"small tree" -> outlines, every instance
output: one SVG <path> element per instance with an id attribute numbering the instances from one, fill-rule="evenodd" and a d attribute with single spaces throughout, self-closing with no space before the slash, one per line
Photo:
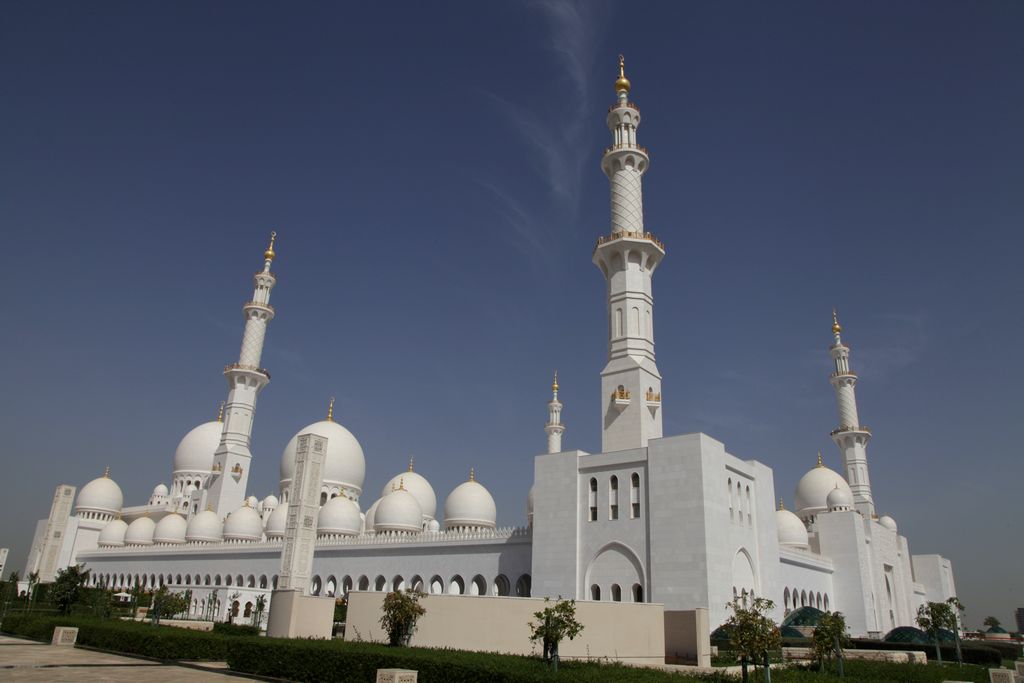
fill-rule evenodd
<path id="1" fill-rule="evenodd" d="M 416 620 L 426 612 L 424 607 L 417 601 L 426 594 L 418 591 L 408 590 L 389 592 L 384 599 L 382 605 L 383 614 L 379 623 L 388 632 L 390 646 L 407 646 L 415 629 Z"/>
<path id="2" fill-rule="evenodd" d="M 232 623 L 237 614 L 239 606 L 239 602 L 241 595 L 238 591 L 229 594 L 228 601 L 229 601 L 228 612 L 228 623 Z"/>
<path id="3" fill-rule="evenodd" d="M 34 600 L 35 589 L 39 582 L 39 575 L 38 571 L 34 571 L 29 573 L 27 578 L 28 582 L 28 611 L 31 611 Z"/>
<path id="4" fill-rule="evenodd" d="M 535 642 L 539 640 L 543 643 L 544 661 L 552 663 L 553 670 L 557 671 L 559 659 L 558 651 L 559 643 L 566 637 L 572 640 L 585 628 L 575 617 L 575 601 L 559 599 L 554 606 L 548 606 L 549 599 L 545 597 L 545 608 L 533 614 L 537 622 L 529 622 L 532 634 L 530 639 Z"/>
<path id="5" fill-rule="evenodd" d="M 774 602 L 766 598 L 756 597 L 751 600 L 736 598 L 726 606 L 733 609 L 733 614 L 726 620 L 725 625 L 730 633 L 731 646 L 739 652 L 743 669 L 743 680 L 747 681 L 746 666 L 748 662 L 754 663 L 763 662 L 766 669 L 766 679 L 770 680 L 769 651 L 777 649 L 781 646 L 781 636 L 777 626 L 767 613 L 774 608 Z"/>
<path id="6" fill-rule="evenodd" d="M 262 624 L 262 616 L 266 609 L 266 596 L 262 594 L 256 598 L 253 615 L 254 619 L 254 624 L 257 628 L 261 628 Z"/>
<path id="7" fill-rule="evenodd" d="M 157 592 L 153 594 L 150 610 L 150 615 L 154 625 L 158 625 L 162 617 L 172 617 L 187 610 L 189 604 L 189 600 L 184 594 L 169 592 L 165 586 L 161 586 Z"/>
<path id="8" fill-rule="evenodd" d="M 843 676 L 843 657 L 842 648 L 850 642 L 846 632 L 847 629 L 844 616 L 839 612 L 826 612 L 821 618 L 813 633 L 812 638 L 813 649 L 821 671 L 826 671 L 826 662 L 830 663 L 834 654 L 837 659 L 840 676 Z"/>
<path id="9" fill-rule="evenodd" d="M 989 628 L 997 628 L 1001 626 L 1000 620 L 994 616 L 988 616 L 983 620 L 983 625 Z"/>
<path id="10" fill-rule="evenodd" d="M 958 664 L 961 667 L 963 662 L 960 634 L 960 628 L 962 620 L 962 615 L 965 608 L 958 598 L 954 596 L 946 600 L 946 604 L 949 606 L 952 613 L 952 620 L 951 629 L 954 634 Z"/>
<path id="11" fill-rule="evenodd" d="M 916 620 L 919 627 L 931 636 L 934 643 L 938 663 L 942 664 L 941 651 L 939 640 L 941 629 L 956 628 L 956 618 L 953 607 L 945 602 L 929 602 L 919 607 Z"/>
<path id="12" fill-rule="evenodd" d="M 84 570 L 81 565 L 73 565 L 64 569 L 58 570 L 55 580 L 50 590 L 51 598 L 61 614 L 69 614 L 73 605 L 78 601 L 81 594 L 82 587 L 89 575 L 89 570 Z"/>

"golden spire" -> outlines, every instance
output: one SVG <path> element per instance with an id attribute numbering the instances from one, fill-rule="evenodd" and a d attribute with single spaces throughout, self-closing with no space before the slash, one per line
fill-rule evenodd
<path id="1" fill-rule="evenodd" d="M 405 491 L 404 484 L 404 477 L 400 478 L 400 483 L 398 489 L 400 491 Z"/>
<path id="2" fill-rule="evenodd" d="M 248 498 L 246 498 L 244 502 L 244 507 L 251 507 L 250 502 Z"/>
<path id="3" fill-rule="evenodd" d="M 629 93 L 631 85 L 629 80 L 626 77 L 624 71 L 624 57 L 621 53 L 619 56 L 619 78 L 616 80 L 615 85 L 616 92 L 621 93 Z"/>
<path id="4" fill-rule="evenodd" d="M 409 473 L 414 471 L 414 456 L 410 456 L 409 460 L 408 469 Z"/>
<path id="5" fill-rule="evenodd" d="M 109 478 L 110 473 L 110 469 L 109 466 L 106 466 L 105 469 L 103 476 L 105 478 Z"/>
<path id="6" fill-rule="evenodd" d="M 225 402 L 221 401 L 219 406 L 219 410 L 217 418 L 218 423 L 219 422 L 223 422 L 223 418 L 224 412 Z"/>
<path id="7" fill-rule="evenodd" d="M 469 481 L 475 481 L 475 475 L 474 468 L 472 467 L 470 468 L 469 477 Z"/>
<path id="8" fill-rule="evenodd" d="M 333 423 L 333 410 L 335 401 L 335 397 L 330 397 L 329 405 L 326 420 Z"/>
<path id="9" fill-rule="evenodd" d="M 269 245 L 267 249 L 264 254 L 265 261 L 273 261 L 275 254 L 274 249 L 274 245 L 276 237 L 276 231 L 272 231 Z"/>
<path id="10" fill-rule="evenodd" d="M 842 329 L 837 319 L 837 315 L 835 307 L 833 308 L 832 313 L 833 322 L 832 329 L 833 333 L 838 335 Z"/>
<path id="11" fill-rule="evenodd" d="M 778 510 L 781 511 L 785 510 L 784 505 L 783 499 L 781 497 L 779 500 Z"/>
<path id="12" fill-rule="evenodd" d="M 552 385 L 552 389 L 555 393 L 559 390 L 558 379 L 558 375 L 557 368 L 554 372 L 554 376 Z"/>
<path id="13" fill-rule="evenodd" d="M 820 467 L 824 467 L 822 457 L 822 455 L 820 451 L 818 451 L 817 458 L 817 467 L 822 468 Z"/>

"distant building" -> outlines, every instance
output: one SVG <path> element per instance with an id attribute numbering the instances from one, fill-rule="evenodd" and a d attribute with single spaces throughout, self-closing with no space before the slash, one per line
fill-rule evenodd
<path id="1" fill-rule="evenodd" d="M 107 474 L 81 487 L 71 519 L 67 505 L 72 487 L 59 486 L 50 518 L 39 523 L 30 565 L 46 577 L 71 562 L 87 562 L 91 583 L 118 589 L 164 586 L 192 592 L 191 614 L 224 618 L 228 609 L 248 615 L 256 599 L 277 586 L 298 434 L 315 434 L 328 438 L 310 593 L 331 596 L 354 590 L 419 589 L 433 593 L 569 597 L 586 600 L 663 603 L 669 609 L 709 608 L 712 628 L 725 621 L 728 601 L 764 596 L 776 602 L 775 619 L 803 606 L 843 612 L 853 635 L 883 635 L 895 627 L 913 625 L 918 605 L 956 596 L 951 563 L 940 555 L 912 555 L 892 516 L 877 515 L 868 472 L 867 446 L 873 434 L 859 418 L 855 390 L 858 379 L 833 311 L 827 364 L 822 364 L 838 406 L 838 426 L 830 432 L 839 454 L 837 471 L 826 467 L 822 455 L 796 485 L 791 512 L 781 503 L 770 466 L 729 453 L 722 442 L 700 433 L 662 436 L 663 380 L 655 362 L 653 276 L 667 251 L 644 226 L 642 181 L 651 159 L 636 138 L 641 116 L 620 63 L 615 100 L 605 117 L 613 139 L 600 161 L 611 188 L 611 231 L 598 239 L 591 256 L 606 282 L 607 338 L 593 335 L 593 343 L 607 345 L 608 357 L 601 374 L 602 453 L 564 450 L 557 375 L 547 407 L 546 454 L 524 445 L 523 466 L 534 470 L 534 484 L 525 498 L 526 526 L 499 529 L 493 497 L 472 474 L 449 494 L 441 511 L 432 485 L 412 465 L 383 484 L 376 502 L 363 506 L 365 459 L 359 440 L 328 413 L 325 419 L 301 428 L 280 459 L 280 494 L 257 499 L 246 487 L 252 467 L 270 464 L 253 456 L 250 446 L 257 396 L 271 380 L 260 362 L 272 308 L 274 241 L 266 251 L 249 301 L 243 307 L 245 327 L 239 360 L 223 369 L 229 392 L 220 418 L 191 429 L 174 452 L 170 485 L 158 484 L 143 503 L 125 507 L 120 487 Z M 159 392 L 158 371 L 139 386 Z M 760 354 L 756 332 L 750 331 L 750 354 Z M 360 362 L 341 353 L 332 362 Z M 681 261 L 704 257 L 683 251 Z"/>

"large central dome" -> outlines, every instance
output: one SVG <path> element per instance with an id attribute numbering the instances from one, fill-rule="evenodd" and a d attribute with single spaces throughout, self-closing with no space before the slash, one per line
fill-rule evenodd
<path id="1" fill-rule="evenodd" d="M 365 475 L 365 458 L 360 444 L 352 434 L 342 426 L 331 420 L 323 420 L 307 426 L 298 432 L 288 443 L 283 453 L 280 467 L 281 489 L 285 490 L 293 479 L 298 435 L 310 433 L 322 436 L 328 439 L 327 455 L 323 471 L 323 483 L 328 486 L 335 485 L 349 488 L 361 493 Z"/>
<path id="2" fill-rule="evenodd" d="M 182 438 L 175 452 L 173 460 L 173 471 L 210 472 L 213 465 L 215 452 L 219 445 L 224 425 L 219 421 L 212 421 L 197 426 Z"/>

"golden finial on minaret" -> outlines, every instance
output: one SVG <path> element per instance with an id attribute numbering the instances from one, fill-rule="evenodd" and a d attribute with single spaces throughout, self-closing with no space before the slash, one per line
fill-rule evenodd
<path id="1" fill-rule="evenodd" d="M 475 480 L 475 472 L 473 467 L 470 468 L 469 477 L 469 481 L 474 482 Z"/>
<path id="2" fill-rule="evenodd" d="M 217 418 L 218 423 L 219 422 L 223 422 L 223 418 L 224 412 L 225 402 L 221 401 L 219 406 L 219 410 Z"/>
<path id="3" fill-rule="evenodd" d="M 414 456 L 410 456 L 409 460 L 408 469 L 409 473 L 414 471 Z"/>
<path id="4" fill-rule="evenodd" d="M 272 231 L 269 245 L 267 249 L 264 254 L 265 261 L 271 261 L 275 258 L 274 245 L 276 237 L 276 231 Z"/>
<path id="5" fill-rule="evenodd" d="M 105 478 L 109 478 L 110 473 L 110 469 L 109 466 L 106 466 L 105 469 L 103 476 Z"/>
<path id="6" fill-rule="evenodd" d="M 626 77 L 624 71 L 624 57 L 621 53 L 619 56 L 619 78 L 616 80 L 615 85 L 616 92 L 629 93 L 631 85 L 630 82 Z"/>
<path id="7" fill-rule="evenodd" d="M 552 389 L 555 393 L 559 390 L 558 379 L 558 373 L 557 368 L 554 372 L 554 376 L 552 385 Z"/>
<path id="8" fill-rule="evenodd" d="M 838 335 L 842 329 L 838 321 L 837 316 L 836 310 L 837 309 L 833 308 L 832 313 L 833 322 L 832 329 L 833 333 Z"/>
<path id="9" fill-rule="evenodd" d="M 778 506 L 778 510 L 781 511 L 785 510 L 784 505 L 783 499 L 781 498 L 780 497 Z"/>
<path id="10" fill-rule="evenodd" d="M 335 397 L 331 397 L 329 402 L 329 406 L 327 414 L 326 420 L 333 423 L 333 410 L 335 401 Z"/>
<path id="11" fill-rule="evenodd" d="M 820 468 L 824 467 L 822 457 L 822 455 L 820 451 L 818 451 L 817 458 L 817 464 L 816 466 Z"/>
<path id="12" fill-rule="evenodd" d="M 404 477 L 402 477 L 401 479 L 400 477 L 400 482 L 399 486 L 397 490 L 401 491 L 405 491 L 404 484 Z"/>

